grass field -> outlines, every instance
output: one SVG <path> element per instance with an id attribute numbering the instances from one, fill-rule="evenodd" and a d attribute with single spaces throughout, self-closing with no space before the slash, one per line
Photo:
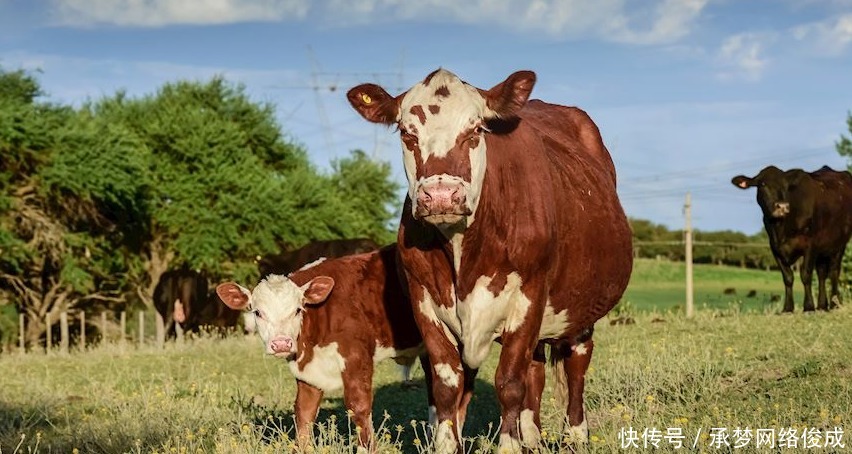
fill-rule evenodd
<path id="1" fill-rule="evenodd" d="M 693 276 L 694 286 L 694 304 L 697 309 L 736 309 L 744 311 L 763 312 L 781 310 L 782 300 L 772 302 L 772 295 L 783 299 L 784 289 L 780 271 L 766 271 L 715 265 L 698 264 L 694 266 Z M 678 311 L 683 312 L 685 303 L 685 263 L 646 259 L 637 259 L 628 289 L 625 293 L 623 300 L 629 302 L 628 306 L 641 311 Z M 797 274 L 794 286 L 796 310 L 800 311 L 803 297 L 802 285 Z M 736 294 L 725 294 L 725 289 L 733 289 Z M 753 292 L 755 296 L 748 296 Z"/>
<path id="2" fill-rule="evenodd" d="M 608 318 L 600 321 L 595 335 L 596 347 L 586 386 L 586 403 L 592 439 L 580 452 L 621 452 L 626 439 L 618 435 L 637 431 L 639 447 L 658 430 L 664 435 L 669 428 L 681 428 L 689 451 L 713 451 L 711 429 L 766 429 L 778 437 L 795 432 L 799 448 L 807 440 L 823 445 L 835 429 L 852 432 L 852 338 L 852 308 L 848 305 L 832 312 L 805 314 L 776 315 L 770 311 L 743 312 L 737 307 L 698 311 L 697 317 L 687 320 L 673 311 L 633 312 L 634 325 L 611 325 Z M 291 415 L 296 385 L 283 363 L 264 356 L 257 338 L 236 337 L 225 339 L 204 338 L 158 350 L 115 345 L 64 355 L 54 353 L 0 356 L 0 453 L 287 453 L 293 436 Z M 374 421 L 380 428 L 380 452 L 428 453 L 423 423 L 427 416 L 421 369 L 414 370 L 418 388 L 402 388 L 395 364 L 385 361 L 376 372 Z M 465 431 L 468 452 L 492 452 L 500 411 L 491 385 L 500 348 L 496 345 L 480 373 Z M 340 393 L 324 398 L 315 452 L 354 452 Z M 638 273 L 631 290 L 637 308 L 675 288 L 662 285 L 665 268 Z M 547 389 L 544 398 L 544 433 L 549 443 L 540 452 L 567 452 L 558 448 L 558 413 Z M 736 452 L 760 452 L 754 439 Z M 843 433 L 842 443 L 852 451 L 852 434 Z M 760 288 L 757 283 L 742 278 L 742 288 Z M 728 279 L 718 287 L 741 286 Z M 644 281 L 655 285 L 650 291 L 639 287 Z M 661 451 L 673 450 L 664 437 Z"/>

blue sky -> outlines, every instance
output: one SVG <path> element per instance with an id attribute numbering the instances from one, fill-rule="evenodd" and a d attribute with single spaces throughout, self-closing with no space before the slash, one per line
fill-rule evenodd
<path id="1" fill-rule="evenodd" d="M 680 229 L 685 192 L 692 192 L 694 227 L 705 230 L 733 229 L 753 234 L 761 229 L 761 217 L 752 191 L 740 191 L 729 183 L 734 174 L 752 175 L 768 164 L 812 170 L 824 164 L 843 169 L 849 163 L 835 152 L 834 144 L 847 129 L 845 121 L 852 104 L 852 0 L 415 0 L 0 0 L 0 66 L 36 70 L 49 99 L 76 104 L 126 89 L 132 96 L 152 93 L 164 83 L 180 79 L 205 80 L 217 74 L 244 85 L 255 100 L 275 103 L 282 128 L 307 148 L 313 161 L 322 168 L 357 147 L 393 164 L 395 178 L 404 183 L 398 138 L 387 128 L 366 123 L 347 104 L 344 91 L 361 82 L 381 83 L 393 95 L 409 87 L 438 67 L 445 67 L 473 85 L 489 89 L 514 71 L 528 68 L 539 75 L 532 97 L 583 108 L 595 119 L 617 166 L 621 199 L 628 214 Z"/>

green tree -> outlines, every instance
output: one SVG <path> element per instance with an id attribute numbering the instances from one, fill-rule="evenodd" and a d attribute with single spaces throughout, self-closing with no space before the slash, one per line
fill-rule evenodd
<path id="1" fill-rule="evenodd" d="M 852 297 L 852 249 L 848 247 L 844 256 L 841 274 L 848 294 Z M 841 138 L 836 144 L 836 148 L 839 154 L 848 158 L 849 162 L 848 167 L 849 171 L 852 172 L 852 140 L 841 133 Z M 847 128 L 851 136 L 852 134 L 852 113 L 847 113 Z"/>
<path id="2" fill-rule="evenodd" d="M 388 224 L 395 213 L 396 185 L 389 180 L 389 165 L 371 161 L 360 151 L 334 162 L 331 174 L 320 173 L 309 161 L 305 149 L 283 134 L 271 105 L 252 102 L 242 88 L 217 77 L 207 82 L 178 82 L 165 85 L 154 94 L 133 99 L 120 92 L 75 109 L 38 102 L 38 81 L 22 72 L 0 74 L 3 101 L 0 110 L 0 244 L 0 301 L 12 301 L 33 320 L 26 336 L 33 342 L 44 332 L 43 315 L 71 309 L 118 308 L 138 299 L 150 306 L 152 291 L 161 274 L 170 268 L 183 265 L 205 270 L 212 279 L 223 277 L 244 280 L 257 276 L 253 260 L 256 255 L 277 251 L 281 245 L 299 246 L 311 240 L 366 236 L 382 242 L 393 239 Z"/>

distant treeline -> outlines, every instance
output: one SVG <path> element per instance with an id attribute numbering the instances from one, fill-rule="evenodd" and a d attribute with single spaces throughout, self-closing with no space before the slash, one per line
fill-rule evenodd
<path id="1" fill-rule="evenodd" d="M 765 230 L 753 235 L 730 230 L 714 231 L 706 231 L 694 230 L 693 235 L 693 263 L 700 263 L 724 265 L 761 269 L 773 269 L 777 268 Z M 634 256 L 644 258 L 663 258 L 675 261 L 685 261 L 684 230 L 669 230 L 666 226 L 642 219 L 629 219 L 634 235 Z"/>

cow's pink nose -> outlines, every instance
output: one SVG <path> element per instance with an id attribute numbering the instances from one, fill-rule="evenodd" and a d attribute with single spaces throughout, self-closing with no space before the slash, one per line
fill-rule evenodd
<path id="1" fill-rule="evenodd" d="M 293 339 L 287 336 L 280 336 L 273 339 L 269 342 L 269 346 L 272 353 L 291 353 L 293 345 Z"/>
<path id="2" fill-rule="evenodd" d="M 464 187 L 460 184 L 448 184 L 440 182 L 430 185 L 424 185 L 419 188 L 417 194 L 417 213 L 421 216 L 453 214 L 462 215 L 469 214 L 465 206 L 466 198 Z"/>

